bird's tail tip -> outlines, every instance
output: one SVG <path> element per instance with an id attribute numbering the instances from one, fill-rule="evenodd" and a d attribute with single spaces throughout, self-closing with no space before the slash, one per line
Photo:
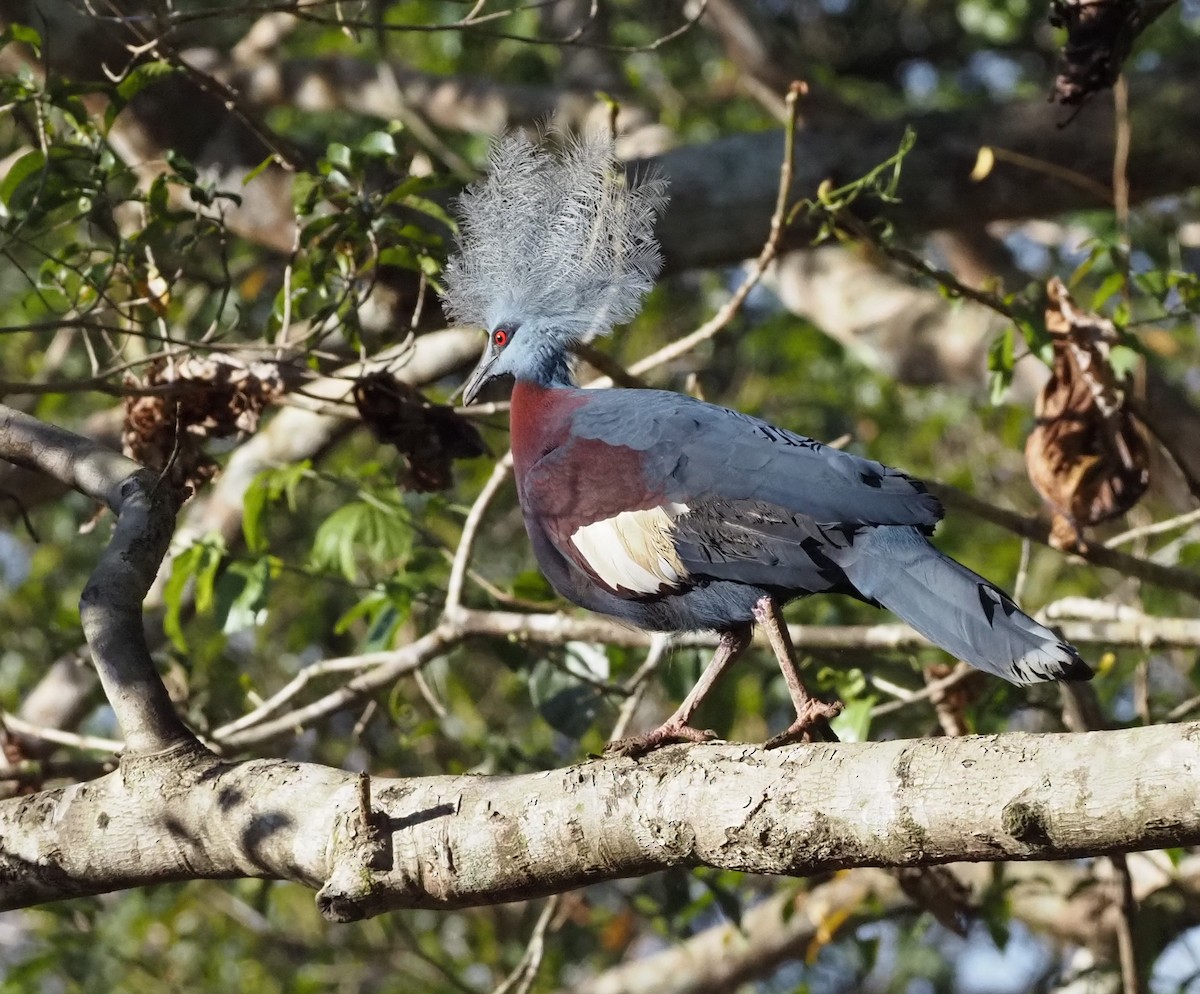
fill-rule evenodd
<path id="1" fill-rule="evenodd" d="M 1095 674 L 1092 668 L 1069 643 L 1058 641 L 1046 643 L 1012 663 L 1010 679 L 1016 682 L 1029 684 L 1050 681 L 1082 682 L 1091 680 Z"/>
<path id="2" fill-rule="evenodd" d="M 1058 674 L 1055 679 L 1072 682 L 1083 682 L 1090 681 L 1095 675 L 1095 671 L 1079 654 L 1075 648 L 1067 643 L 1060 643 L 1060 647 L 1066 655 Z"/>

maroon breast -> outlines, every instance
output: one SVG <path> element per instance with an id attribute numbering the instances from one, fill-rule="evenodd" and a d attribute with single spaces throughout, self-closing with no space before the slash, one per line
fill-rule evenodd
<path id="1" fill-rule="evenodd" d="M 574 528 L 625 512 L 655 507 L 665 500 L 660 486 L 645 480 L 642 453 L 632 448 L 598 439 L 571 436 L 572 416 L 588 402 L 588 391 L 569 388 L 546 388 L 519 380 L 512 393 L 511 436 L 515 471 L 523 505 L 539 517 L 552 520 L 560 528 Z"/>
<path id="2" fill-rule="evenodd" d="M 529 469 L 545 455 L 569 441 L 571 415 L 587 401 L 581 391 L 564 388 L 547 388 L 528 381 L 518 380 L 512 390 L 510 417 L 511 444 L 517 480 L 521 481 Z"/>
<path id="3" fill-rule="evenodd" d="M 520 383 L 514 388 L 511 412 L 513 453 L 519 493 L 529 531 L 547 576 L 556 576 L 556 563 L 542 561 L 551 546 L 581 569 L 592 581 L 618 597 L 638 597 L 662 593 L 678 587 L 688 577 L 672 541 L 674 518 L 688 508 L 666 502 L 660 486 L 647 482 L 642 452 L 630 447 L 572 433 L 572 421 L 589 400 L 588 391 Z M 566 582 L 555 585 L 566 597 L 579 596 L 574 584 Z"/>

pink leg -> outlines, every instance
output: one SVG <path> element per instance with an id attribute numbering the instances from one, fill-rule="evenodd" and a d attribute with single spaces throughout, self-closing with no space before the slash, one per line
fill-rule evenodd
<path id="1" fill-rule="evenodd" d="M 843 707 L 841 702 L 827 703 L 813 696 L 804 685 L 795 657 L 795 650 L 777 604 L 772 597 L 765 596 L 754 607 L 754 617 L 766 633 L 778 661 L 796 711 L 796 720 L 783 732 L 765 742 L 766 748 L 773 748 L 799 741 L 811 742 L 815 732 L 826 741 L 838 741 L 827 721 L 840 713 Z"/>
<path id="2" fill-rule="evenodd" d="M 712 730 L 699 730 L 691 726 L 690 721 L 705 698 L 728 668 L 748 647 L 752 639 L 751 627 L 747 625 L 721 633 L 718 646 L 710 662 L 695 685 L 676 711 L 659 727 L 647 733 L 610 743 L 606 749 L 606 753 L 636 757 L 672 743 L 681 742 L 701 742 L 718 738 Z"/>

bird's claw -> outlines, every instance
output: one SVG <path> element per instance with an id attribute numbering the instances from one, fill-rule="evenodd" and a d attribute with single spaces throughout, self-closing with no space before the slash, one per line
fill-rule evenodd
<path id="1" fill-rule="evenodd" d="M 804 711 L 797 714 L 796 720 L 785 730 L 766 741 L 763 748 L 772 749 L 799 742 L 810 743 L 816 741 L 837 742 L 838 738 L 827 722 L 840 714 L 844 706 L 841 702 L 828 703 L 811 697 Z"/>
<path id="2" fill-rule="evenodd" d="M 641 735 L 624 738 L 610 743 L 605 747 L 605 754 L 636 758 L 670 744 L 685 742 L 696 743 L 713 741 L 720 737 L 714 731 L 697 729 L 682 722 L 669 721 L 653 730 Z"/>

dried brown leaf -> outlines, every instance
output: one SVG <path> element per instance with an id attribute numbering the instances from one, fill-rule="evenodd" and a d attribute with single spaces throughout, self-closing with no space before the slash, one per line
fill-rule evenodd
<path id="1" fill-rule="evenodd" d="M 946 866 L 924 866 L 920 867 L 897 867 L 892 872 L 906 895 L 916 904 L 931 913 L 942 926 L 961 936 L 967 936 L 972 921 L 977 915 L 970 888 L 958 878 L 952 869 Z"/>
<path id="2" fill-rule="evenodd" d="M 1139 500 L 1149 485 L 1149 452 L 1145 438 L 1127 408 L 1125 392 L 1114 373 L 1109 360 L 1111 347 L 1121 338 L 1112 322 L 1079 309 L 1060 280 L 1054 277 L 1048 285 L 1047 328 L 1053 339 L 1054 361 L 1052 375 L 1036 403 L 1037 424 L 1026 445 L 1026 466 L 1031 481 L 1053 512 L 1051 543 L 1060 548 L 1073 548 L 1083 545 L 1081 529 L 1123 514 Z"/>
<path id="3" fill-rule="evenodd" d="M 275 363 L 245 362 L 230 356 L 216 353 L 205 356 L 189 356 L 178 359 L 163 359 L 150 366 L 141 380 L 130 377 L 127 382 L 138 389 L 161 388 L 152 393 L 126 396 L 122 440 L 124 454 L 165 475 L 172 484 L 196 489 L 215 475 L 218 466 L 205 449 L 207 439 L 252 434 L 265 407 L 282 393 L 283 383 Z"/>
<path id="4" fill-rule="evenodd" d="M 404 468 L 398 472 L 397 483 L 402 487 L 420 492 L 448 489 L 453 484 L 452 465 L 455 459 L 484 455 L 487 451 L 476 427 L 449 407 L 430 403 L 413 387 L 400 381 L 389 373 L 379 372 L 362 378 L 355 385 L 354 398 L 361 417 L 381 443 L 394 445 L 406 461 Z"/>
<path id="5" fill-rule="evenodd" d="M 1092 95 L 1113 85 L 1139 34 L 1157 17 L 1162 5 L 1146 3 L 1141 0 L 1057 0 L 1052 5 L 1050 19 L 1052 26 L 1065 28 L 1067 35 L 1059 59 L 1058 73 L 1054 85 L 1053 99 L 1064 105 L 1081 105 Z"/>

